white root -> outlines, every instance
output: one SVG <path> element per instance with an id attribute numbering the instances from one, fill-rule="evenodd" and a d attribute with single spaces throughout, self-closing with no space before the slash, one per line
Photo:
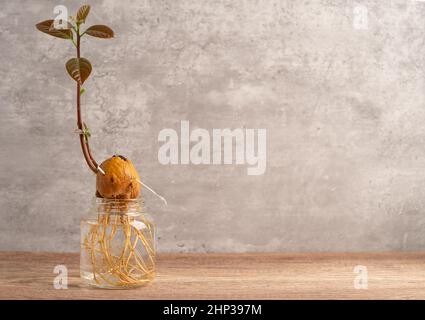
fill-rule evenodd
<path id="1" fill-rule="evenodd" d="M 155 195 L 164 202 L 164 203 L 167 207 L 168 204 L 165 198 L 160 195 L 151 188 L 144 183 L 138 179 L 137 180 L 138 184 L 139 183 L 154 194 Z"/>

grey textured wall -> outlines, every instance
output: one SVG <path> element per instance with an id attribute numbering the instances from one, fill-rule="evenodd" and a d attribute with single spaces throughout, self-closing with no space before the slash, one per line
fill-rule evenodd
<path id="1" fill-rule="evenodd" d="M 350 1 L 336 0 L 306 1 L 273 0 L 219 1 L 130 1 L 88 1 L 93 7 L 87 23 L 106 23 L 114 29 L 117 38 L 111 40 L 85 39 L 81 54 L 92 61 L 94 72 L 86 84 L 87 92 L 83 97 L 84 116 L 92 131 L 92 150 L 99 161 L 117 153 L 125 155 L 134 161 L 143 179 L 168 199 L 169 206 L 165 207 L 152 195 L 145 192 L 148 209 L 153 213 L 159 228 L 159 247 L 161 251 L 352 251 L 423 249 L 425 244 L 425 106 L 424 101 L 425 1 Z M 64 70 L 64 63 L 76 53 L 69 42 L 36 32 L 35 23 L 53 17 L 53 6 L 64 3 L 73 13 L 81 3 L 74 1 L 10 1 L 0 0 L 0 250 L 34 250 L 79 251 L 79 220 L 87 211 L 94 192 L 94 177 L 84 164 L 76 134 L 74 84 Z M 189 120 L 192 128 L 267 128 L 267 171 L 262 176 L 247 176 L 246 166 L 226 165 L 161 165 L 158 161 L 158 133 L 164 128 L 179 129 L 180 120 Z M 359 4 L 367 8 L 367 26 L 357 11 Z"/>

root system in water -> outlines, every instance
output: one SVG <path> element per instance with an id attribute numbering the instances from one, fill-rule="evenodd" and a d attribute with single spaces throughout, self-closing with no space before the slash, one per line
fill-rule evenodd
<path id="1" fill-rule="evenodd" d="M 103 213 L 98 215 L 97 219 L 85 220 L 82 222 L 81 257 L 81 276 L 89 284 L 101 287 L 112 287 L 114 288 L 140 286 L 150 281 L 154 278 L 155 269 L 154 227 L 146 218 L 141 215 L 132 216 L 124 213 Z"/>

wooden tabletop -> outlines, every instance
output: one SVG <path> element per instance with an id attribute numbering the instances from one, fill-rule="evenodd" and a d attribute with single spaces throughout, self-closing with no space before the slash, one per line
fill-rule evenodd
<path id="1" fill-rule="evenodd" d="M 93 289 L 82 286 L 79 277 L 79 254 L 0 252 L 0 299 L 425 299 L 425 253 L 329 254 L 282 254 L 278 253 L 234 254 L 162 254 L 158 256 L 157 278 L 150 285 L 138 289 L 118 290 Z M 68 289 L 54 290 L 53 281 L 57 274 L 53 272 L 56 265 L 65 265 L 68 269 Z M 367 289 L 356 289 L 354 284 L 360 275 L 354 271 L 358 265 L 367 267 Z"/>

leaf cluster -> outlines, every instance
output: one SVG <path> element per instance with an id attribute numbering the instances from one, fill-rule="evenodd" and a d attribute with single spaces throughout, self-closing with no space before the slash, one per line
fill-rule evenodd
<path id="1" fill-rule="evenodd" d="M 72 42 L 77 48 L 77 57 L 69 59 L 66 63 L 66 69 L 68 73 L 78 84 L 82 85 L 89 76 L 92 70 L 91 62 L 85 58 L 79 57 L 80 38 L 86 35 L 98 38 L 106 39 L 115 37 L 112 29 L 105 25 L 93 25 L 87 28 L 83 32 L 81 27 L 85 23 L 90 11 L 90 5 L 84 5 L 79 8 L 75 17 L 69 17 L 68 21 L 65 24 L 65 28 L 57 29 L 55 26 L 54 20 L 46 20 L 36 24 L 36 28 L 40 31 L 54 37 L 72 41 Z"/>

